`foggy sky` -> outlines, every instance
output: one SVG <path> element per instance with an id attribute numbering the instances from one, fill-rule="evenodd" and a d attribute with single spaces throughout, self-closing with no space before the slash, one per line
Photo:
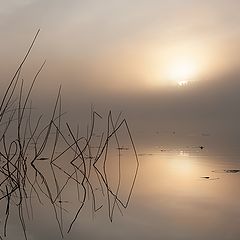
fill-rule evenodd
<path id="1" fill-rule="evenodd" d="M 44 59 L 48 61 L 37 83 L 33 96 L 37 105 L 41 105 L 44 110 L 54 98 L 60 84 L 64 87 L 62 91 L 65 109 L 76 118 L 81 120 L 81 116 L 86 114 L 92 103 L 97 110 L 105 112 L 111 109 L 117 112 L 123 111 L 137 130 L 154 131 L 164 129 L 171 131 L 175 129 L 190 132 L 219 132 L 232 134 L 239 132 L 238 123 L 240 116 L 240 112 L 237 106 L 239 99 L 239 59 L 240 17 L 238 11 L 240 2 L 236 0 L 192 1 L 93 1 L 42 1 L 32 0 L 18 1 L 1 1 L 0 20 L 1 39 L 0 50 L 1 58 L 0 63 L 2 87 L 6 84 L 20 61 L 37 29 L 42 29 L 34 49 L 21 74 L 27 82 L 30 81 Z M 153 83 L 153 78 L 151 74 L 153 67 L 161 69 L 161 56 L 166 50 L 188 44 L 198 51 L 202 51 L 207 67 L 199 80 L 183 89 L 175 86 L 163 86 Z M 159 58 L 159 67 L 153 60 L 152 55 L 157 54 Z M 158 78 L 159 83 L 164 80 L 160 70 Z"/>

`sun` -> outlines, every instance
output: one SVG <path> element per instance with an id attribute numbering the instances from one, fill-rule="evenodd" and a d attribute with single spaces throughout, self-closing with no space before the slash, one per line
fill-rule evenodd
<path id="1" fill-rule="evenodd" d="M 151 79 L 152 86 L 157 87 L 161 86 L 166 87 L 184 87 L 192 85 L 196 82 L 202 81 L 208 73 L 210 68 L 210 63 L 211 57 L 207 49 L 203 48 L 202 45 L 196 42 L 181 42 L 175 45 L 167 44 L 161 48 L 157 49 L 157 45 L 153 47 L 150 55 L 150 71 L 147 72 Z"/>
<path id="2" fill-rule="evenodd" d="M 179 85 L 180 86 L 185 86 L 189 84 L 189 82 L 194 81 L 198 74 L 198 71 L 196 63 L 191 59 L 178 58 L 171 61 L 168 65 L 167 73 L 166 73 L 169 80 Z"/>

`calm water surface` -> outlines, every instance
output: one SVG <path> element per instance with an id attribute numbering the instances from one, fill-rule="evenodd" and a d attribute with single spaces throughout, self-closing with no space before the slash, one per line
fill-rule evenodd
<path id="1" fill-rule="evenodd" d="M 79 218 L 71 233 L 66 235 L 64 239 L 122 239 L 127 239 L 131 240 L 136 239 L 189 240 L 200 240 L 204 239 L 209 240 L 217 239 L 226 240 L 235 240 L 239 239 L 240 229 L 240 190 L 239 186 L 240 182 L 240 173 L 231 170 L 240 170 L 240 155 L 237 150 L 222 151 L 222 150 L 211 152 L 207 149 L 193 148 L 174 148 L 162 149 L 159 147 L 148 147 L 140 149 L 139 154 L 140 168 L 130 205 L 122 216 L 117 209 L 112 224 L 107 217 L 106 209 L 101 210 L 93 218 L 90 210 L 85 210 Z M 61 239 L 56 224 L 53 219 L 49 217 L 49 209 L 39 207 L 36 211 L 38 215 L 34 220 L 30 222 L 29 233 L 29 239 Z M 10 228 L 10 236 L 19 231 L 12 225 Z M 70 201 L 65 203 L 67 209 L 72 199 L 67 199 Z M 125 165 L 127 175 L 129 166 Z M 127 154 L 127 150 L 122 156 Z M 70 220 L 67 216 L 65 219 Z"/>

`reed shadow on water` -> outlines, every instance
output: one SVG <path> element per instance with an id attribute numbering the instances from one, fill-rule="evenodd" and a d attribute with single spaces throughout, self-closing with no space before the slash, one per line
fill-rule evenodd
<path id="1" fill-rule="evenodd" d="M 115 116 L 109 111 L 106 124 L 106 130 L 95 136 L 96 123 L 102 119 L 101 115 L 92 108 L 90 121 L 86 134 L 80 134 L 79 126 L 75 127 L 71 126 L 69 122 L 63 122 L 64 113 L 62 109 L 61 86 L 59 88 L 50 116 L 47 121 L 43 121 L 43 114 L 36 117 L 32 107 L 31 93 L 36 82 L 47 61 L 42 63 L 32 80 L 30 86 L 26 86 L 21 74 L 23 68 L 39 35 L 39 29 L 33 39 L 22 61 L 19 65 L 3 94 L 0 104 L 0 202 L 5 209 L 2 213 L 4 220 L 2 225 L 3 229 L 0 239 L 7 236 L 10 217 L 19 219 L 21 228 L 25 238 L 28 239 L 27 222 L 33 218 L 35 203 L 45 207 L 46 200 L 51 208 L 61 236 L 70 232 L 87 202 L 91 202 L 93 214 L 101 210 L 106 204 L 109 220 L 113 221 L 114 213 L 116 209 L 120 211 L 128 207 L 137 175 L 139 163 L 133 139 L 126 119 L 122 119 L 121 114 Z M 121 163 L 123 146 L 118 136 L 122 131 L 129 137 L 130 147 L 123 150 L 131 150 L 133 154 L 133 165 L 131 180 L 128 184 L 128 192 L 124 197 L 120 197 L 123 177 Z M 71 202 L 66 200 L 66 192 L 75 185 L 74 195 L 78 201 L 78 206 L 71 214 L 71 220 L 65 228 L 64 218 L 67 212 L 66 203 L 71 210 Z M 114 186 L 111 181 L 108 165 L 110 160 L 109 155 L 113 146 L 117 152 L 116 156 L 118 169 Z"/>

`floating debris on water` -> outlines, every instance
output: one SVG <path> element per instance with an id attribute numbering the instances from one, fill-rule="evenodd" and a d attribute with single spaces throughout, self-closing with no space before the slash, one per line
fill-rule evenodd
<path id="1" fill-rule="evenodd" d="M 119 147 L 115 149 L 122 150 L 129 150 L 129 148 L 125 147 Z"/>
<path id="2" fill-rule="evenodd" d="M 155 154 L 150 153 L 141 153 L 137 155 L 140 156 L 151 156 Z"/>
<path id="3" fill-rule="evenodd" d="M 48 160 L 50 158 L 46 157 L 42 157 L 40 158 L 35 159 L 37 160 Z"/>
<path id="4" fill-rule="evenodd" d="M 236 173 L 240 172 L 240 170 L 236 169 L 227 169 L 229 170 L 224 170 L 224 172 L 229 173 Z"/>
<path id="5" fill-rule="evenodd" d="M 240 171 L 240 169 L 225 169 L 223 170 L 214 170 L 211 172 L 220 173 L 239 173 Z"/>
<path id="6" fill-rule="evenodd" d="M 205 176 L 201 176 L 203 177 L 199 177 L 201 178 L 209 180 L 215 180 L 219 179 L 219 177 L 215 177 Z"/>
<path id="7" fill-rule="evenodd" d="M 60 201 L 57 202 L 62 203 L 69 203 L 69 201 L 58 200 Z"/>
<path id="8" fill-rule="evenodd" d="M 205 146 L 201 145 L 199 146 L 192 146 L 192 148 L 200 148 L 201 150 L 205 148 Z"/>

